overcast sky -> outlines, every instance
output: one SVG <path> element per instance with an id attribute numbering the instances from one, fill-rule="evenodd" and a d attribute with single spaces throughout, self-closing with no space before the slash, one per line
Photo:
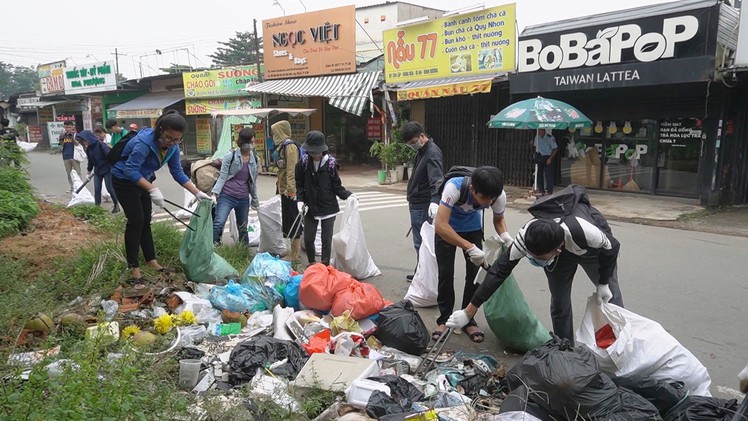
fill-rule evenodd
<path id="1" fill-rule="evenodd" d="M 68 65 L 84 64 L 113 59 L 116 46 L 120 55 L 120 72 L 129 78 L 138 77 L 140 72 L 138 62 L 142 62 L 145 76 L 155 74 L 152 68 L 166 67 L 175 62 L 196 67 L 210 66 L 212 60 L 206 56 L 216 51 L 218 41 L 226 41 L 238 31 L 252 31 L 252 19 L 257 19 L 260 33 L 262 20 L 283 15 L 283 8 L 287 15 L 322 9 L 347 5 L 365 6 L 385 3 L 381 0 L 276 0 L 281 6 L 274 5 L 275 0 L 245 0 L 241 1 L 211 0 L 204 2 L 189 2 L 173 0 L 140 0 L 54 3 L 46 0 L 13 0 L 0 2 L 0 14 L 3 18 L 0 27 L 0 61 L 21 66 L 31 66 L 68 58 Z M 657 3 L 666 3 L 664 0 L 516 0 L 519 31 L 527 26 L 581 16 Z M 408 2 L 446 10 L 473 5 L 476 1 L 458 2 L 451 0 L 413 0 Z M 481 3 L 490 7 L 511 3 L 507 1 L 487 0 Z M 156 48 L 162 52 L 160 56 L 155 53 Z"/>

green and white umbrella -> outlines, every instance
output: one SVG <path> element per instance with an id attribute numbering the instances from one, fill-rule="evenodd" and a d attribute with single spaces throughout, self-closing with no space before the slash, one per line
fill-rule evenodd
<path id="1" fill-rule="evenodd" d="M 571 129 L 586 128 L 592 126 L 592 121 L 574 107 L 561 101 L 539 97 L 521 101 L 508 106 L 495 115 L 488 123 L 488 128 L 531 129 Z"/>

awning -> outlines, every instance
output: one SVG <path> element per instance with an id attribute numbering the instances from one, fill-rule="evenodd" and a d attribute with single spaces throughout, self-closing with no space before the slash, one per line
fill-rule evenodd
<path id="1" fill-rule="evenodd" d="M 69 100 L 59 100 L 57 101 L 45 101 L 33 102 L 18 104 L 17 105 L 18 108 L 29 109 L 36 109 L 68 102 L 74 102 Z"/>
<path id="2" fill-rule="evenodd" d="M 397 97 L 399 101 L 425 99 L 443 97 L 458 95 L 470 95 L 478 93 L 486 93 L 490 92 L 492 83 L 497 80 L 506 80 L 508 74 L 504 73 L 491 73 L 487 74 L 481 74 L 422 80 L 387 85 L 388 89 L 397 91 Z"/>
<path id="3" fill-rule="evenodd" d="M 273 113 L 287 113 L 292 116 L 295 116 L 301 114 L 308 116 L 317 111 L 316 109 L 305 109 L 283 108 L 260 108 L 256 109 L 228 110 L 213 111 L 212 116 L 252 116 L 264 118 Z"/>
<path id="4" fill-rule="evenodd" d="M 161 116 L 163 109 L 171 105 L 184 99 L 184 91 L 167 91 L 165 92 L 154 92 L 146 94 L 127 102 L 108 109 L 108 112 L 114 112 L 115 116 L 109 115 L 114 118 L 156 118 Z"/>
<path id="5" fill-rule="evenodd" d="M 351 74 L 290 79 L 284 79 L 272 80 L 249 86 L 243 89 L 245 92 L 283 95 L 297 97 L 322 97 L 329 98 L 329 104 L 351 114 L 362 115 L 367 101 L 372 99 L 372 91 L 378 82 L 381 71 L 373 71 Z"/>

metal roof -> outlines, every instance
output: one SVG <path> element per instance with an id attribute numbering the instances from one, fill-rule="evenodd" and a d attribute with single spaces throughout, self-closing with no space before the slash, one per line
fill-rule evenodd
<path id="1" fill-rule="evenodd" d="M 487 80 L 495 80 L 507 79 L 507 73 L 485 73 L 462 76 L 457 76 L 431 79 L 411 81 L 390 84 L 386 85 L 388 89 L 397 90 L 432 87 L 468 82 Z"/>
<path id="2" fill-rule="evenodd" d="M 547 23 L 526 27 L 519 36 L 532 36 L 549 33 L 562 32 L 592 26 L 602 26 L 602 25 L 637 19 L 646 16 L 652 16 L 675 13 L 710 7 L 721 2 L 718 0 L 680 0 L 678 1 L 658 4 L 623 10 L 609 12 L 559 21 Z M 625 5 L 625 1 L 620 4 Z"/>
<path id="3" fill-rule="evenodd" d="M 109 109 L 109 111 L 123 111 L 146 110 L 162 109 L 171 105 L 184 99 L 184 91 L 166 91 L 164 92 L 154 92 L 143 95 L 132 100 L 116 106 Z"/>

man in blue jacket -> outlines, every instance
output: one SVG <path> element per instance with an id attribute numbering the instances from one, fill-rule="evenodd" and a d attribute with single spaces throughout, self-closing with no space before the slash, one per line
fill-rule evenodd
<path id="1" fill-rule="evenodd" d="M 60 145 L 64 167 L 70 188 L 69 192 L 73 191 L 73 182 L 70 174 L 73 169 L 75 169 L 79 176 L 82 176 L 79 162 L 74 159 L 75 155 L 75 146 L 79 144 L 75 139 L 75 126 L 73 121 L 66 121 L 63 123 L 64 131 L 59 137 L 58 141 Z"/>
<path id="2" fill-rule="evenodd" d="M 113 187 L 111 173 L 111 166 L 106 158 L 110 148 L 100 140 L 91 130 L 84 130 L 76 135 L 76 140 L 85 148 L 88 162 L 87 170 L 88 172 L 88 180 L 94 179 L 94 199 L 97 206 L 101 206 L 102 181 L 106 183 L 106 187 L 112 198 L 113 206 L 112 214 L 120 212 L 119 204 Z"/>

